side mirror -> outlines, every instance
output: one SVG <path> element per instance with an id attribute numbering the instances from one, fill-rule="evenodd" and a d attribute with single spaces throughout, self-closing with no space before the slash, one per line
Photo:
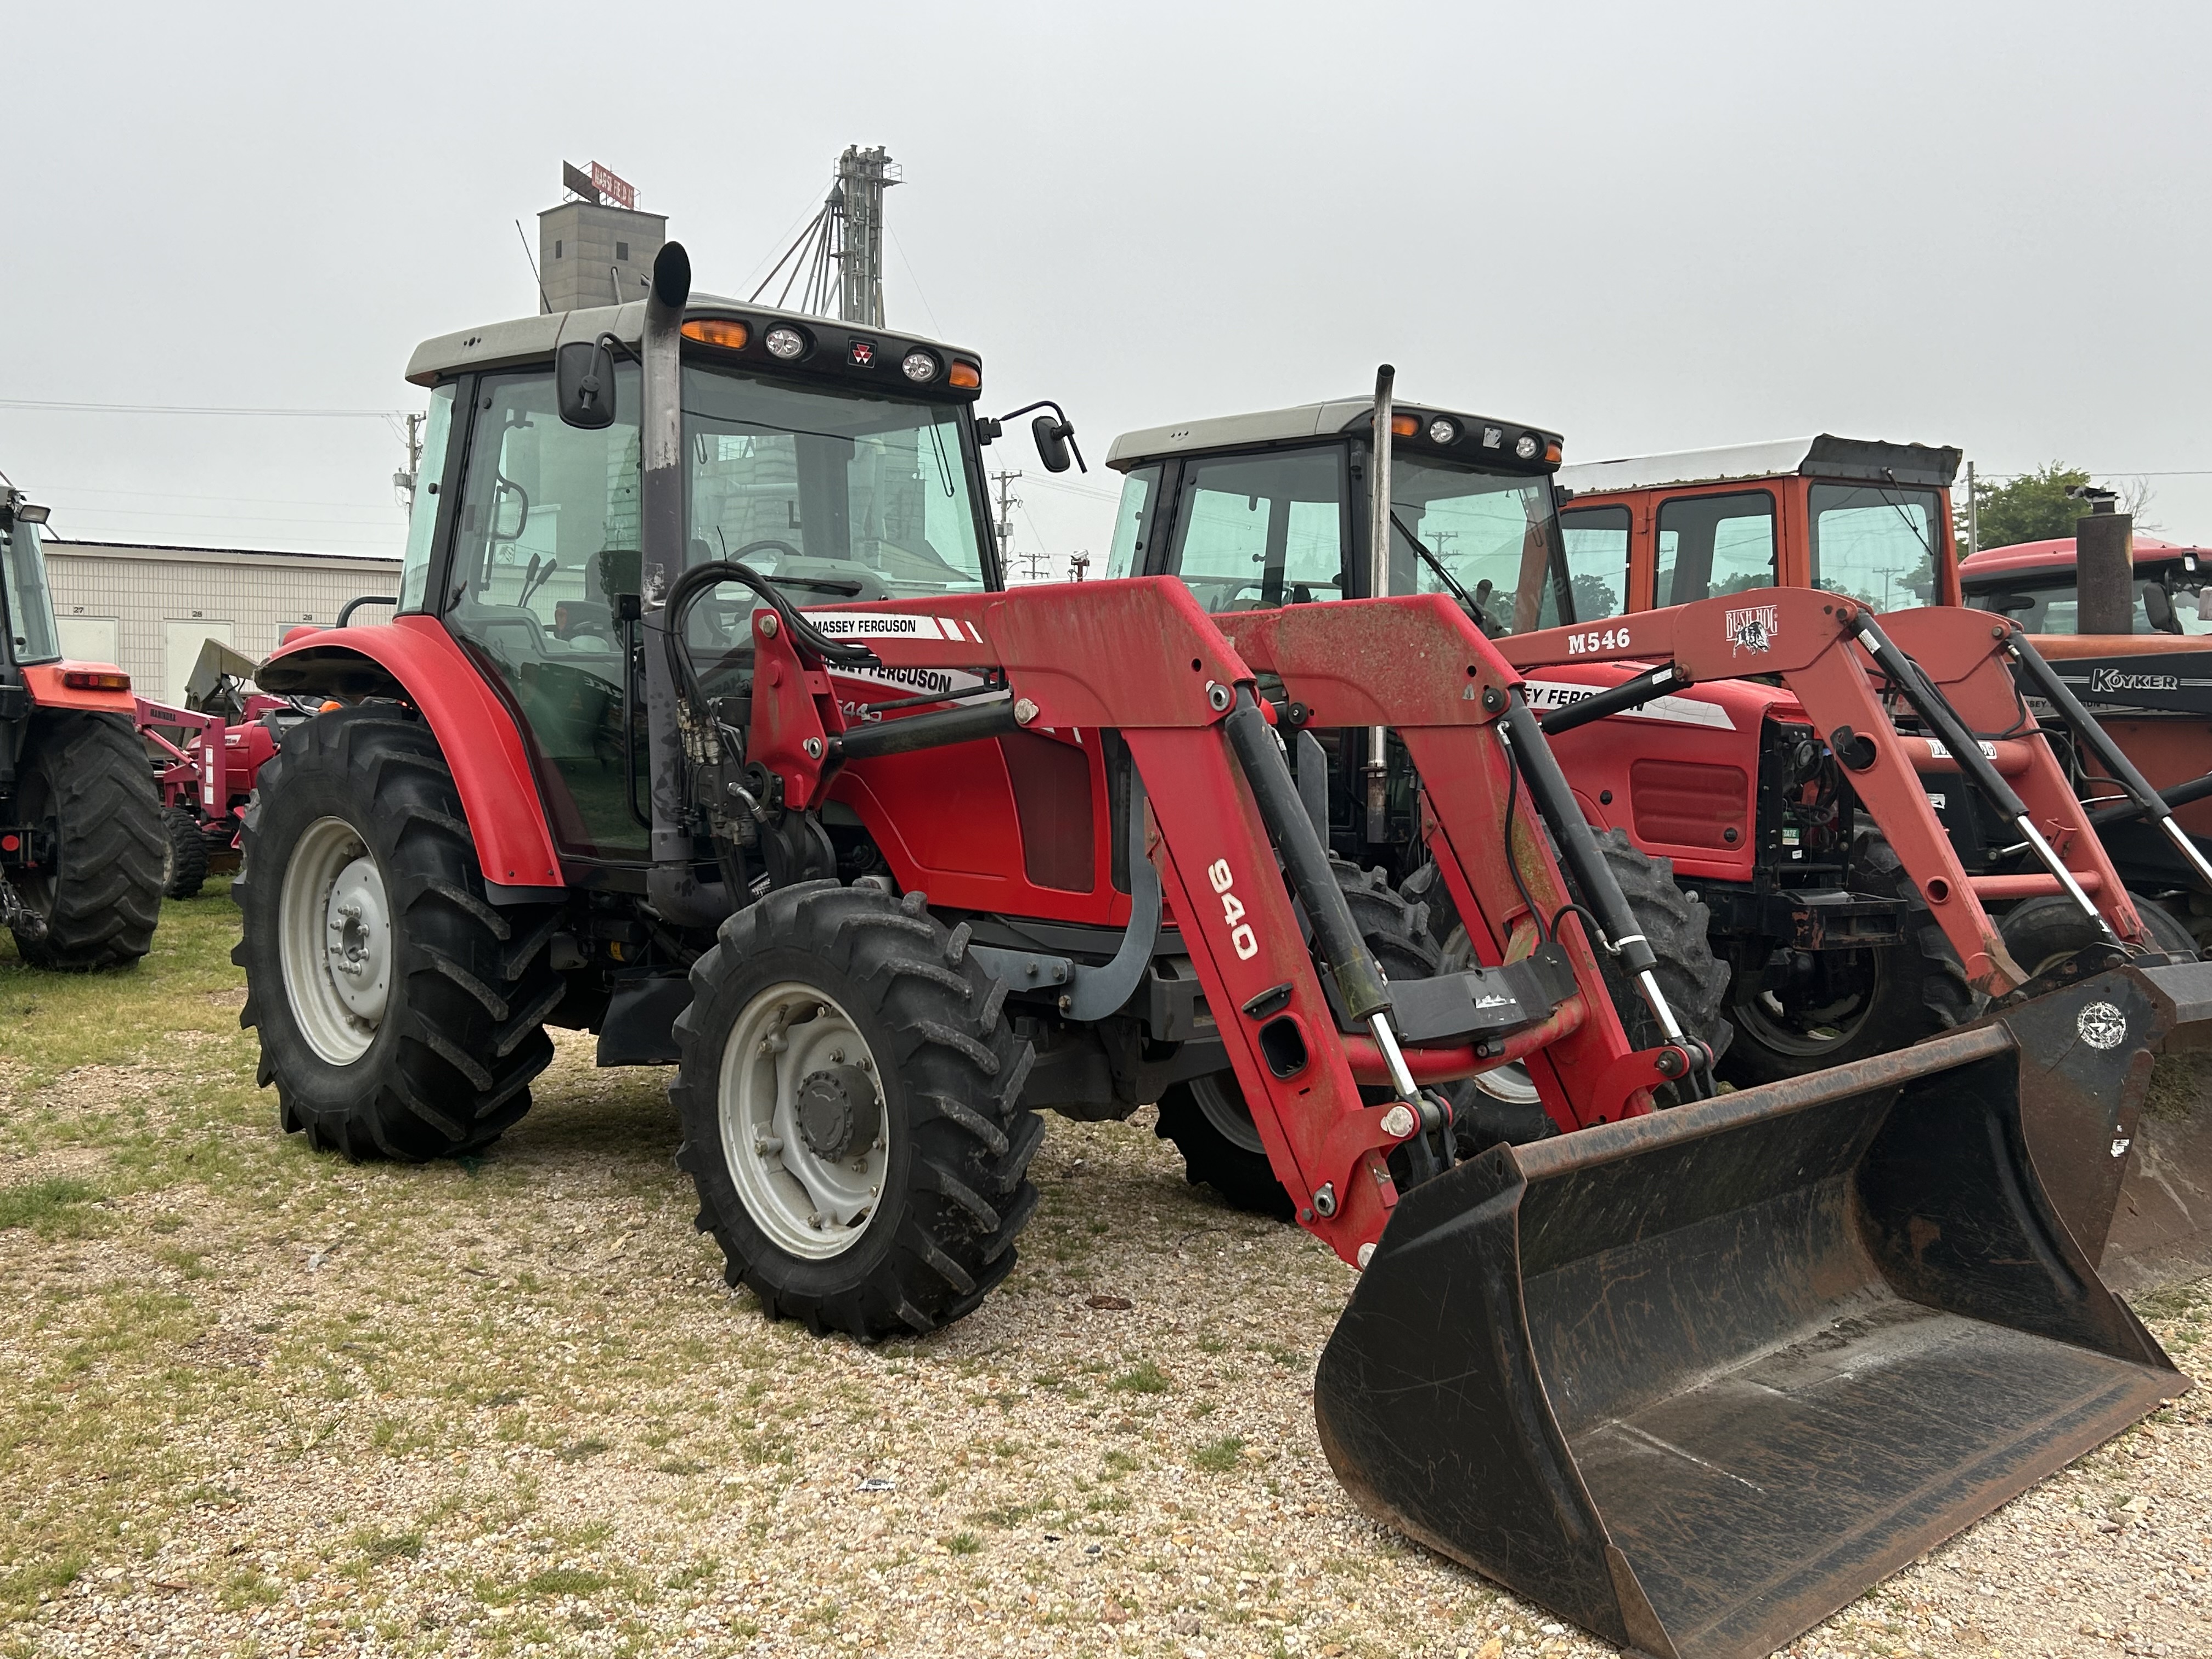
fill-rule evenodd
<path id="1" fill-rule="evenodd" d="M 20 502 L 15 507 L 14 516 L 17 522 L 41 526 L 49 522 L 50 507 L 45 505 Z"/>
<path id="2" fill-rule="evenodd" d="M 1072 425 L 1051 415 L 1038 415 L 1032 422 L 1032 432 L 1041 462 L 1049 472 L 1060 473 L 1069 469 L 1071 460 L 1068 441 L 1074 432 Z"/>
<path id="3" fill-rule="evenodd" d="M 566 425 L 586 430 L 601 429 L 611 425 L 617 417 L 614 354 L 601 342 L 574 341 L 561 345 L 556 356 L 556 395 L 560 418 Z"/>

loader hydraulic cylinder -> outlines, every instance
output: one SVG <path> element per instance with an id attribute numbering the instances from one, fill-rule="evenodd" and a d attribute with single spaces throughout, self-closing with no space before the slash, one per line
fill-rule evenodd
<path id="1" fill-rule="evenodd" d="M 2072 872 L 2035 825 L 2027 807 L 1982 751 L 1980 740 L 1966 727 L 1947 700 L 1930 685 L 1917 665 L 1897 648 L 1868 612 L 1859 611 L 1850 623 L 1862 645 L 1924 723 L 1945 743 L 1955 763 L 2002 817 L 2010 822 L 2072 900 L 2112 944 L 2118 944 L 2118 936 Z"/>
<path id="2" fill-rule="evenodd" d="M 2074 693 L 2024 635 L 2014 632 L 2007 649 L 2033 690 L 2057 708 L 2082 744 L 2091 751 L 2107 774 L 2133 798 L 2133 810 L 2122 809 L 2122 817 L 2142 813 L 2151 817 L 2202 880 L 2212 886 L 2212 864 L 2174 818 L 2172 808 L 2212 791 L 2212 778 L 2202 779 L 2182 788 L 2197 792 L 2178 801 L 2159 794 L 2099 722 L 2090 716 Z M 2090 820 L 2093 825 L 2106 820 L 2100 813 Z"/>
<path id="3" fill-rule="evenodd" d="M 1548 738 L 1625 711 L 1640 708 L 1656 697 L 1693 683 L 1690 676 L 1674 665 L 1668 665 L 1638 675 L 1609 690 L 1598 691 L 1564 708 L 1551 710 L 1540 718 L 1540 728 Z"/>
<path id="4" fill-rule="evenodd" d="M 1389 1019 L 1392 998 L 1378 962 L 1366 945 L 1331 867 L 1325 848 L 1301 799 L 1273 729 L 1262 716 L 1249 687 L 1240 686 L 1224 727 L 1267 829 L 1314 929 L 1315 939 L 1336 981 L 1340 1000 L 1350 1018 L 1369 1025 L 1390 1070 L 1394 1086 L 1409 1101 L 1420 1098 Z"/>
<path id="5" fill-rule="evenodd" d="M 995 702 L 860 726 L 829 738 L 829 754 L 848 760 L 859 760 L 998 737 L 1020 729 L 1011 698 Z"/>
<path id="6" fill-rule="evenodd" d="M 1619 957 L 1670 1042 L 1695 1053 L 1656 980 L 1656 955 L 1637 927 L 1625 896 L 1601 854 L 1535 715 L 1518 696 L 1510 696 L 1501 719 L 1515 764 L 1583 899 L 1607 936 L 1606 944 Z M 1540 931 L 1547 927 L 1546 918 L 1534 918 Z M 1701 1077 L 1693 1085 L 1703 1091 L 1706 1085 Z"/>

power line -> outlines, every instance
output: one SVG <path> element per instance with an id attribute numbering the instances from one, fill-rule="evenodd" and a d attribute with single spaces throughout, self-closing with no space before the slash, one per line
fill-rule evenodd
<path id="1" fill-rule="evenodd" d="M 230 416 L 331 418 L 370 418 L 387 420 L 407 414 L 409 410 L 392 410 L 165 405 L 15 399 L 0 399 L 0 408 L 58 412 L 84 412 L 149 415 Z"/>

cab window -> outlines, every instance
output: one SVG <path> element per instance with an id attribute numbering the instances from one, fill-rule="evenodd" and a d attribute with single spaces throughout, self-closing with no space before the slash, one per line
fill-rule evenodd
<path id="1" fill-rule="evenodd" d="M 1472 609 L 1485 632 L 1494 636 L 1559 623 L 1562 582 L 1552 538 L 1554 520 L 1551 478 L 1491 473 L 1402 452 L 1393 459 L 1391 590 L 1393 593 L 1445 592 Z"/>
<path id="2" fill-rule="evenodd" d="M 1936 585 L 1934 549 L 1940 519 L 1939 499 L 1935 491 L 1880 486 L 1814 483 L 1809 489 L 1812 586 L 1855 599 L 1878 612 L 1919 607 L 1934 603 Z"/>
<path id="3" fill-rule="evenodd" d="M 1163 468 L 1158 463 L 1133 469 L 1124 479 L 1105 574 L 1110 579 L 1144 574 L 1144 564 Z"/>
<path id="4" fill-rule="evenodd" d="M 1632 521 L 1630 509 L 1624 506 L 1602 506 L 1562 512 L 1559 520 L 1571 583 L 1572 622 L 1588 622 L 1617 616 L 1625 610 L 1627 597 Z"/>
<path id="5" fill-rule="evenodd" d="M 1656 604 L 1661 607 L 1777 585 L 1774 499 L 1767 491 L 1749 491 L 1738 494 L 1676 497 L 1661 504 L 1656 521 Z"/>
<path id="6" fill-rule="evenodd" d="M 1185 463 L 1171 565 L 1209 612 L 1249 610 L 1340 598 L 1344 592 L 1344 514 L 1346 456 L 1341 446 Z"/>
<path id="7" fill-rule="evenodd" d="M 452 574 L 441 606 L 448 626 L 487 662 L 524 715 L 556 837 L 567 848 L 588 856 L 633 855 L 645 848 L 645 832 L 633 817 L 623 763 L 623 668 L 613 596 L 637 591 L 641 525 L 638 370 L 629 362 L 617 367 L 616 423 L 598 431 L 569 427 L 559 420 L 553 374 L 549 370 L 487 376 L 479 381 L 456 526 Z"/>

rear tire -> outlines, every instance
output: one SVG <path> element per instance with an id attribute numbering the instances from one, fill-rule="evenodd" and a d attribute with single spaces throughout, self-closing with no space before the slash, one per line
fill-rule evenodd
<path id="1" fill-rule="evenodd" d="M 1289 1221 L 1297 1206 L 1273 1172 L 1233 1069 L 1170 1086 L 1159 1100 L 1156 1136 L 1174 1141 L 1184 1157 L 1188 1182 L 1212 1187 L 1234 1209 Z M 1331 865 L 1356 925 L 1388 978 L 1407 979 L 1430 977 L 1439 971 L 1441 950 L 1430 928 L 1428 907 L 1393 890 L 1382 869 L 1367 870 L 1332 855 Z M 1391 1097 L 1391 1091 L 1379 1091 L 1376 1098 Z"/>
<path id="2" fill-rule="evenodd" d="M 1762 988 L 1743 982 L 1731 1000 L 1736 1033 L 1727 1067 L 1733 1080 L 1753 1085 L 1805 1074 L 1911 1045 L 1977 1017 L 1983 1004 L 1966 981 L 1962 963 L 1886 838 L 1870 834 L 1856 843 L 1851 859 L 1851 885 L 1856 890 L 1907 901 L 1897 945 L 1869 952 L 1856 1007 L 1826 1025 Z"/>
<path id="3" fill-rule="evenodd" d="M 202 890 L 208 872 L 209 852 L 206 838 L 197 819 L 185 809 L 173 807 L 163 810 L 162 821 L 169 848 L 163 871 L 163 896 L 179 900 L 193 897 Z"/>
<path id="4" fill-rule="evenodd" d="M 167 844 L 146 750 L 129 720 L 108 714 L 65 713 L 40 717 L 32 726 L 19 811 L 27 824 L 52 823 L 56 843 L 56 862 L 46 872 L 19 876 L 17 886 L 26 905 L 46 920 L 46 935 L 35 940 L 16 933 L 17 951 L 27 963 L 47 969 L 87 970 L 131 965 L 148 953 L 159 914 Z"/>
<path id="5" fill-rule="evenodd" d="M 276 1086 L 282 1128 L 355 1159 L 377 1155 L 412 1162 L 471 1151 L 493 1140 L 529 1109 L 529 1082 L 553 1057 L 542 1024 L 567 988 L 549 961 L 548 942 L 562 918 L 559 905 L 492 906 L 452 775 L 433 734 L 410 709 L 376 702 L 322 714 L 295 727 L 259 775 L 258 808 L 245 836 L 247 866 L 232 889 L 243 915 L 243 936 L 232 960 L 246 970 L 248 994 L 240 1024 L 260 1034 L 259 1083 Z"/>
<path id="6" fill-rule="evenodd" d="M 693 1001 L 676 1024 L 683 1058 L 670 1092 L 684 1126 L 678 1164 L 693 1176 L 702 1204 L 696 1223 L 722 1246 L 728 1284 L 750 1287 L 766 1314 L 870 1340 L 928 1334 L 971 1311 L 1014 1266 L 1014 1241 L 1038 1202 L 1026 1171 L 1045 1131 L 1042 1118 L 1019 1103 L 1033 1055 L 1004 1016 L 1005 986 L 966 952 L 966 928 L 948 933 L 916 892 L 901 900 L 878 887 L 814 881 L 772 890 L 723 924 L 718 942 L 692 968 Z"/>

